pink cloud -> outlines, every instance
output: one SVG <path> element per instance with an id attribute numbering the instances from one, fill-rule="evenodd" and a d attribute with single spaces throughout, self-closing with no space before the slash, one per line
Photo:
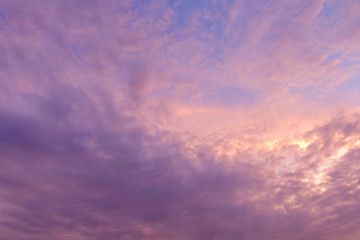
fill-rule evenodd
<path id="1" fill-rule="evenodd" d="M 348 90 L 337 90 L 340 84 L 355 76 L 358 68 L 358 55 L 357 1 L 296 1 L 212 2 L 124 1 L 77 1 L 1 1 L 0 6 L 0 186 L 0 235 L 5 240 L 20 239 L 233 239 L 356 240 L 359 235 L 359 152 L 360 136 L 359 109 L 350 103 L 357 95 L 350 96 Z"/>

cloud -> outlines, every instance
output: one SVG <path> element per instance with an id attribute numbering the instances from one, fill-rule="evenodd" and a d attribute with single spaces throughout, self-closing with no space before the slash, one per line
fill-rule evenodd
<path id="1" fill-rule="evenodd" d="M 239 150 L 232 161 L 224 155 L 218 155 L 212 146 L 205 144 L 190 147 L 176 135 L 162 131 L 152 134 L 139 122 L 115 111 L 117 125 L 106 124 L 106 116 L 98 112 L 95 104 L 79 91 L 65 87 L 57 87 L 57 94 L 50 94 L 48 99 L 34 99 L 33 106 L 42 114 L 41 118 L 5 112 L 1 116 L 1 157 L 3 167 L 1 171 L 2 199 L 1 231 L 5 239 L 73 238 L 84 239 L 91 236 L 95 239 L 139 238 L 146 239 L 197 239 L 201 238 L 216 239 L 258 239 L 265 236 L 280 239 L 287 239 L 296 233 L 295 239 L 327 239 L 343 237 L 348 233 L 356 233 L 359 189 L 357 160 L 358 154 L 359 122 L 357 117 L 336 119 L 307 133 L 305 137 L 311 141 L 313 135 L 318 137 L 304 150 L 287 143 L 272 150 L 263 145 L 253 154 L 246 154 L 247 150 Z M 328 161 L 336 163 L 323 170 L 329 178 L 319 183 L 310 174 L 316 175 Z M 287 161 L 283 156 L 294 158 L 294 168 L 280 171 L 276 168 Z M 89 108 L 69 108 L 70 104 L 59 96 L 67 96 L 67 101 L 74 99 L 78 106 L 85 102 Z M 349 147 L 349 151 L 338 159 L 333 158 L 338 150 L 345 146 Z M 73 116 L 83 116 L 80 124 L 73 120 Z M 326 191 L 317 188 L 325 185 Z M 95 114 L 99 118 L 90 118 Z"/>
<path id="2" fill-rule="evenodd" d="M 173 4 L 161 0 L 148 2 L 128 1 L 59 1 L 43 2 L 1 1 L 0 6 L 0 142 L 0 235 L 3 240 L 64 239 L 234 239 L 355 240 L 359 235 L 359 158 L 360 128 L 359 116 L 344 101 L 341 107 L 319 96 L 314 97 L 309 93 L 336 94 L 338 84 L 352 77 L 357 70 L 356 53 L 357 19 L 350 6 L 356 7 L 355 1 L 347 1 L 342 7 L 335 1 L 303 1 L 270 3 L 262 1 L 236 3 L 215 1 L 196 3 L 189 2 Z M 349 17 L 339 22 L 334 21 L 345 15 Z M 332 32 L 328 27 L 335 22 Z"/>

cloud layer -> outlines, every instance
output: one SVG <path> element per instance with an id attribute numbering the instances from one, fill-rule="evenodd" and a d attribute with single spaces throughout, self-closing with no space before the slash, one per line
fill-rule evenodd
<path id="1" fill-rule="evenodd" d="M 0 238 L 5 240 L 72 239 L 189 239 L 231 239 L 357 240 L 360 236 L 360 190 L 359 173 L 360 119 L 358 113 L 359 45 L 357 40 L 360 32 L 357 1 L 259 1 L 81 1 L 0 1 Z"/>

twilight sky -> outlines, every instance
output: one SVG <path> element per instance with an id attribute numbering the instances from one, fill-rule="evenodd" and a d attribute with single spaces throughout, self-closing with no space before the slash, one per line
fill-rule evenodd
<path id="1" fill-rule="evenodd" d="M 360 240 L 360 0 L 43 0 L 0 0 L 0 240 L 199 240 Z"/>

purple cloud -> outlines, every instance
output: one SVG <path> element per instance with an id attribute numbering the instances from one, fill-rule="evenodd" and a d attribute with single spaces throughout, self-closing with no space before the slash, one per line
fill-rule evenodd
<path id="1" fill-rule="evenodd" d="M 164 1 L 0 1 L 0 238 L 5 240 L 62 239 L 234 239 L 355 240 L 359 238 L 360 195 L 359 168 L 360 124 L 356 106 L 324 101 L 329 96 L 336 96 L 338 85 L 354 77 L 358 68 L 357 19 L 353 9 L 358 7 L 356 1 L 304 1 L 268 3 L 264 1 L 212 2 Z M 304 94 L 309 89 L 319 95 L 315 97 Z"/>

